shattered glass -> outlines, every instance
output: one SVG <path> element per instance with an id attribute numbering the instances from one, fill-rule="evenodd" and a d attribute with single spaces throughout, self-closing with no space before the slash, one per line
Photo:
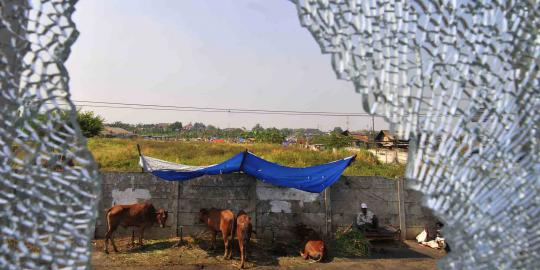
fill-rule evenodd
<path id="1" fill-rule="evenodd" d="M 0 201 L 0 269 L 33 269 L 88 268 L 90 259 L 90 241 L 93 236 L 99 187 L 98 172 L 76 121 L 76 110 L 69 98 L 68 86 L 69 78 L 64 63 L 70 52 L 70 47 L 79 35 L 71 18 L 76 1 L 46 0 L 39 1 L 13 0 L 0 0 Z"/>
<path id="2" fill-rule="evenodd" d="M 320 46 L 323 53 L 330 55 L 333 68 L 339 79 L 350 80 L 363 98 L 363 107 L 366 111 L 384 117 L 401 138 L 410 140 L 408 165 L 406 175 L 413 187 L 424 194 L 424 203 L 446 224 L 444 233 L 452 251 L 438 263 L 441 269 L 536 269 L 540 260 L 540 153 L 539 143 L 540 99 L 539 55 L 540 51 L 540 1 L 412 0 L 291 0 L 296 6 L 301 25 L 308 29 Z"/>

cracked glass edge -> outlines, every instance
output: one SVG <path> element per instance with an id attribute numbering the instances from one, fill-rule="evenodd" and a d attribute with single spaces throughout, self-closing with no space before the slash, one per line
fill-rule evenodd
<path id="1" fill-rule="evenodd" d="M 539 53 L 540 1 L 439 1 L 417 0 L 408 1 L 384 0 L 345 1 L 341 0 L 290 0 L 296 7 L 301 25 L 309 31 L 319 45 L 323 54 L 330 54 L 332 66 L 338 78 L 352 82 L 357 92 L 362 95 L 364 111 L 383 117 L 401 139 L 410 139 L 409 156 L 406 174 L 410 187 L 422 192 L 424 205 L 433 210 L 436 216 L 445 223 L 444 235 L 453 250 L 437 264 L 442 269 L 532 269 L 537 267 L 540 249 L 540 154 L 538 129 L 540 121 Z"/>
<path id="2" fill-rule="evenodd" d="M 86 140 L 82 135 L 76 120 L 76 110 L 69 96 L 69 76 L 64 64 L 70 53 L 70 48 L 79 35 L 71 18 L 76 1 L 14 0 L 0 0 L 0 190 L 0 269 L 86 269 L 90 268 L 91 242 L 94 231 L 100 183 L 97 167 L 86 146 Z"/>

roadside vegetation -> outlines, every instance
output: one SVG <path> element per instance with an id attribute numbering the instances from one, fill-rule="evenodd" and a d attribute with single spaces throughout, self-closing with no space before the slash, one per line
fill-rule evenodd
<path id="1" fill-rule="evenodd" d="M 219 163 L 246 149 L 265 159 L 285 166 L 298 167 L 306 167 L 326 163 L 357 154 L 357 158 L 346 170 L 343 174 L 353 176 L 381 176 L 392 178 L 404 175 L 405 165 L 380 163 L 373 154 L 365 150 L 354 152 L 343 149 L 335 150 L 313 151 L 292 145 L 284 146 L 278 144 L 260 143 L 249 144 L 173 141 L 156 141 L 137 139 L 95 138 L 88 139 L 88 146 L 102 171 L 133 172 L 141 171 L 138 165 L 139 158 L 136 145 L 140 143 L 143 154 L 172 162 L 190 165 L 207 165 Z"/>

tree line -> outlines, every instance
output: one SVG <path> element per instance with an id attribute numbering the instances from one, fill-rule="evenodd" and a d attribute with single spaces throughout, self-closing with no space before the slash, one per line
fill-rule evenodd
<path id="1" fill-rule="evenodd" d="M 141 136 L 175 136 L 180 138 L 191 139 L 199 138 L 204 139 L 224 139 L 236 141 L 247 140 L 264 143 L 276 143 L 281 144 L 288 138 L 293 138 L 294 142 L 301 143 L 321 144 L 333 148 L 340 148 L 353 145 L 353 138 L 342 134 L 343 130 L 339 127 L 334 128 L 332 132 L 324 132 L 318 129 L 306 128 L 284 128 L 280 129 L 273 127 L 265 128 L 261 125 L 257 124 L 250 130 L 243 128 L 219 128 L 215 126 L 197 122 L 185 126 L 180 122 L 153 124 L 131 124 L 118 121 L 106 125 L 121 128 Z M 85 112 L 77 111 L 77 120 L 85 137 L 91 137 L 99 135 L 104 127 L 104 119 L 90 111 Z"/>

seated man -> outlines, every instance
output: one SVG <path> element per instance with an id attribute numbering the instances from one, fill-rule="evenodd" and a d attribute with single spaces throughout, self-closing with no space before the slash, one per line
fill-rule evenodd
<path id="1" fill-rule="evenodd" d="M 376 232 L 378 229 L 378 222 L 377 218 L 373 213 L 373 212 L 367 209 L 367 204 L 365 203 L 361 203 L 361 210 L 357 217 L 356 221 L 356 225 L 359 230 L 363 232 Z"/>

